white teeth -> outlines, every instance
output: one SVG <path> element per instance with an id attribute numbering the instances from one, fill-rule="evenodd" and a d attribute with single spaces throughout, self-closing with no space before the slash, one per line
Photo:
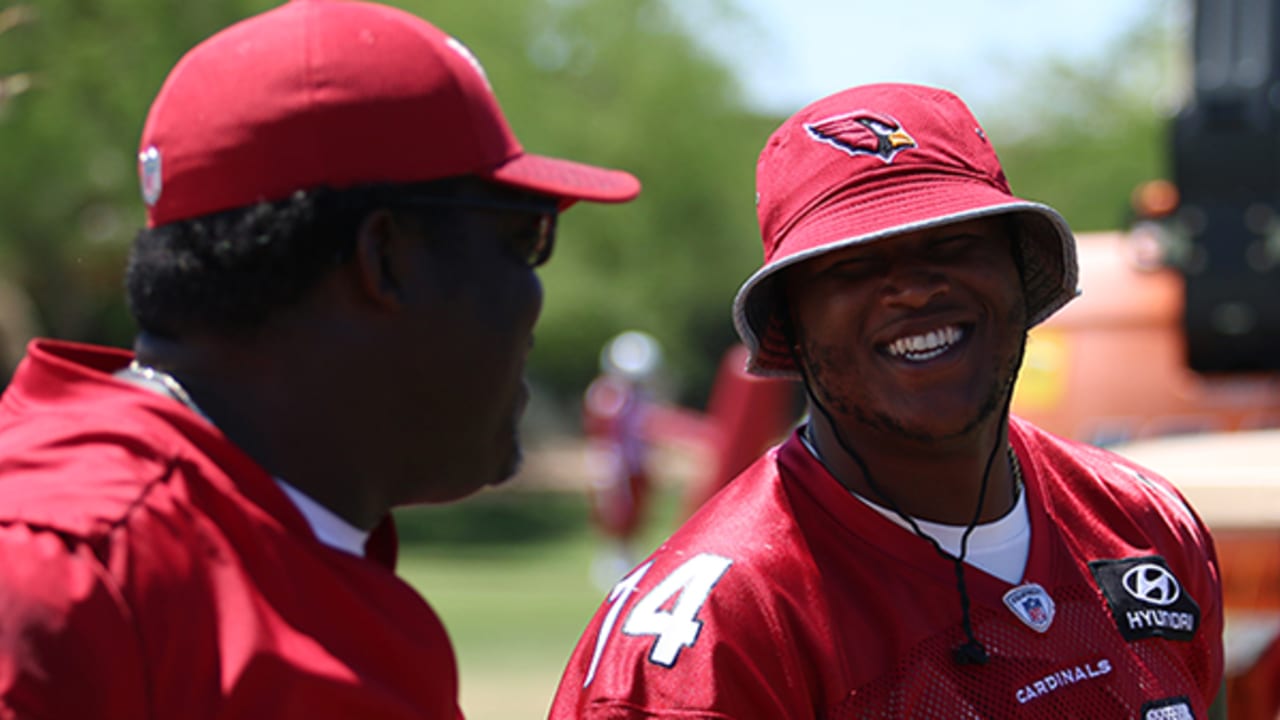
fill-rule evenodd
<path id="1" fill-rule="evenodd" d="M 890 355 L 906 359 L 915 362 L 921 362 L 932 359 L 940 355 L 963 338 L 965 332 L 957 326 L 947 326 L 927 333 L 900 338 L 889 343 L 886 348 Z"/>

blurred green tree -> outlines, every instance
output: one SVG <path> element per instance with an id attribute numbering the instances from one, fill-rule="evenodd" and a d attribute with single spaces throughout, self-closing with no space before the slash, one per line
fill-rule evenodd
<path id="1" fill-rule="evenodd" d="M 567 0 L 520 3 L 524 14 L 513 17 L 515 3 L 473 3 L 506 17 L 502 23 L 480 22 L 488 13 L 436 5 L 431 16 L 473 48 L 483 62 L 513 126 L 527 148 L 629 169 L 645 184 L 639 200 L 621 207 L 575 206 L 564 219 L 555 258 L 542 273 L 548 291 L 531 368 L 536 379 L 562 397 L 574 399 L 597 369 L 598 350 L 613 335 L 627 328 L 645 329 L 659 339 L 683 400 L 696 405 L 702 403 L 720 355 L 736 339 L 730 317 L 732 295 L 760 259 L 754 212 L 754 163 L 764 138 L 780 119 L 761 116 L 745 108 L 738 85 L 728 69 L 701 46 L 663 0 Z M 745 38 L 752 28 L 723 3 L 705 7 L 720 23 L 739 23 Z"/>
<path id="2" fill-rule="evenodd" d="M 38 333 L 33 305 L 24 288 L 13 282 L 0 265 L 0 386 L 6 381 L 24 352 L 26 340 Z M 34 78 L 29 72 L 16 71 L 0 75 L 0 119 L 2 119 L 11 101 L 31 89 Z M 17 4 L 0 9 L 0 36 L 30 23 L 37 17 L 31 5 Z"/>
<path id="3" fill-rule="evenodd" d="M 0 175 L 0 260 L 6 275 L 27 288 L 35 302 L 40 323 L 50 334 L 77 340 L 128 343 L 133 329 L 123 309 L 121 283 L 123 260 L 127 245 L 143 218 L 135 173 L 134 148 L 149 101 L 172 63 L 211 28 L 232 21 L 250 10 L 233 2 L 216 3 L 155 0 L 103 3 L 86 0 L 46 0 L 28 14 L 25 28 L 6 34 L 0 44 L 0 73 L 29 77 L 29 91 L 5 105 L 0 149 L 7 171 Z"/>
<path id="4" fill-rule="evenodd" d="M 1001 114 L 986 121 L 1015 193 L 1051 204 L 1061 212 L 1077 232 L 1122 229 L 1130 220 L 1130 194 L 1142 181 L 1171 177 L 1171 119 L 1189 94 L 1190 38 L 1189 15 L 1173 11 L 1172 2 L 1153 4 L 1146 15 L 1101 54 L 1087 63 L 1052 61 L 1022 70 L 1016 89 L 1003 101 Z"/>

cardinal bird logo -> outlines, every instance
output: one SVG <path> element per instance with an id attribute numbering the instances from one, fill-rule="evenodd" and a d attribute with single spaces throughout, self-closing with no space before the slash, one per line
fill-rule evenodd
<path id="1" fill-rule="evenodd" d="M 813 139 L 831 145 L 852 156 L 867 155 L 879 157 L 886 164 L 890 164 L 899 152 L 917 146 L 916 142 L 902 127 L 898 121 L 887 115 L 866 111 L 857 111 L 838 115 L 811 123 L 804 124 L 804 128 Z"/>

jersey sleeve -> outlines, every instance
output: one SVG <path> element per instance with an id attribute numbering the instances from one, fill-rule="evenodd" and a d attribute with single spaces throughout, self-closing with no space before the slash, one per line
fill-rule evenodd
<path id="1" fill-rule="evenodd" d="M 104 567 L 87 546 L 54 533 L 19 525 L 0 525 L 0 720 L 67 720 L 91 717 L 106 720 L 149 717 L 138 640 L 129 612 Z"/>
<path id="2" fill-rule="evenodd" d="M 789 583 L 770 578 L 724 552 L 660 552 L 615 585 L 590 623 L 571 658 L 550 712 L 551 719 L 626 720 L 634 718 L 768 718 L 783 720 L 813 718 L 820 694 L 809 668 L 823 660 L 813 647 L 810 630 L 797 615 L 798 609 L 813 603 L 814 592 L 802 582 Z"/>

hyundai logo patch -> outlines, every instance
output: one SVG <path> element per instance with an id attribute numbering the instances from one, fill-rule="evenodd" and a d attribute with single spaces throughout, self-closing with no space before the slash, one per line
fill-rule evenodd
<path id="1" fill-rule="evenodd" d="M 1113 560 L 1100 560 L 1089 563 L 1090 570 L 1107 601 L 1122 636 L 1131 641 L 1144 638 L 1159 637 L 1183 641 L 1191 641 L 1199 625 L 1200 609 L 1159 555 Z"/>
<path id="2" fill-rule="evenodd" d="M 1147 603 L 1163 606 L 1172 605 L 1181 596 L 1181 589 L 1175 577 L 1163 566 L 1150 563 L 1145 563 L 1129 568 L 1122 577 L 1122 586 L 1134 598 Z"/>
<path id="3" fill-rule="evenodd" d="M 1041 586 L 1035 583 L 1029 583 L 1014 588 L 1003 596 L 1006 606 L 1025 624 L 1037 632 L 1043 633 L 1048 630 L 1053 620 L 1055 612 L 1055 606 L 1053 600 Z"/>

